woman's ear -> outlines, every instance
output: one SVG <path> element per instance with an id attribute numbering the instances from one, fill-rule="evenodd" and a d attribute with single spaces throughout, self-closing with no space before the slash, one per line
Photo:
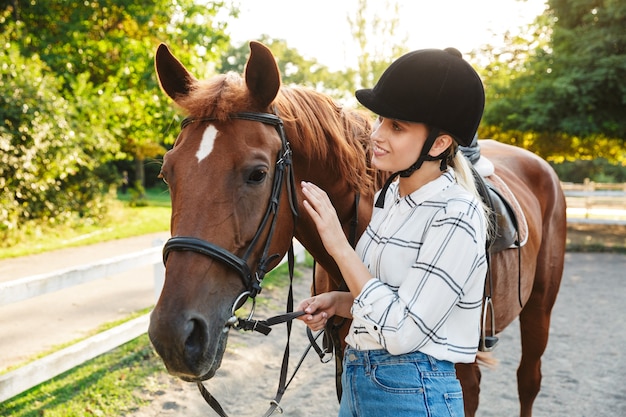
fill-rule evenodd
<path id="1" fill-rule="evenodd" d="M 434 157 L 438 156 L 450 147 L 452 144 L 453 138 L 448 134 L 442 134 L 437 137 L 430 150 L 429 153 L 430 156 Z"/>

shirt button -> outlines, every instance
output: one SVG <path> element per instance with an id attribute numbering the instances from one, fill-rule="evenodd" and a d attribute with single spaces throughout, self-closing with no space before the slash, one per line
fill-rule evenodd
<path id="1" fill-rule="evenodd" d="M 377 331 L 378 329 L 378 328 L 376 325 L 372 328 Z"/>

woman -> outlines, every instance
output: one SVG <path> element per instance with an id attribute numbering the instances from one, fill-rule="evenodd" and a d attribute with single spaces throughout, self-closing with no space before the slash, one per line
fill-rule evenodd
<path id="1" fill-rule="evenodd" d="M 488 230 L 486 211 L 477 194 L 468 165 L 456 148 L 470 145 L 481 119 L 484 105 L 484 89 L 478 75 L 455 49 L 412 51 L 393 62 L 383 74 L 373 89 L 357 90 L 356 96 L 360 103 L 379 116 L 372 132 L 373 166 L 394 173 L 378 195 L 371 221 L 354 250 L 345 238 L 333 207 L 324 191 L 309 182 L 302 182 L 305 209 L 314 221 L 326 249 L 339 266 L 350 292 L 327 292 L 302 301 L 298 308 L 306 312 L 302 318 L 312 330 L 320 330 L 333 315 L 352 318 L 344 359 L 342 381 L 343 388 L 339 416 L 460 416 L 464 414 L 461 387 L 456 377 L 454 363 L 474 361 L 478 346 L 481 307 L 486 269 L 485 244 Z"/>

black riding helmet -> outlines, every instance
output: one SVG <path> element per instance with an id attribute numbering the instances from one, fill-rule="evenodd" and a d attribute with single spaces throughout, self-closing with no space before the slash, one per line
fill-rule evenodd
<path id="1" fill-rule="evenodd" d="M 407 169 L 393 174 L 383 189 L 376 205 L 382 207 L 381 201 L 389 184 L 397 175 L 408 177 L 427 160 L 441 160 L 441 169 L 445 171 L 448 152 L 431 158 L 428 154 L 436 138 L 443 132 L 449 133 L 460 146 L 469 146 L 473 140 L 482 116 L 485 100 L 483 85 L 476 71 L 461 57 L 461 53 L 452 47 L 445 50 L 431 49 L 417 50 L 406 54 L 394 61 L 384 72 L 374 88 L 357 90 L 355 94 L 358 101 L 364 106 L 376 114 L 386 118 L 427 124 L 431 129 L 417 162 Z"/>

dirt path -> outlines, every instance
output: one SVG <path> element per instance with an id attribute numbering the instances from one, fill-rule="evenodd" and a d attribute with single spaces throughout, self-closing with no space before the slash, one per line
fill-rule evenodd
<path id="1" fill-rule="evenodd" d="M 125 318 L 131 313 L 153 305 L 155 301 L 153 266 L 145 266 L 114 275 L 8 305 L 0 306 L 0 369 L 8 368 L 54 347 L 88 335 L 101 324 Z M 80 247 L 63 249 L 19 258 L 0 260 L 0 282 L 77 267 L 121 255 L 126 255 L 153 247 L 156 243 L 165 241 L 170 233 L 157 233 L 130 238 L 116 240 Z"/>
<path id="2" fill-rule="evenodd" d="M 275 326 L 268 336 L 257 333 L 231 331 L 225 356 L 221 367 L 215 377 L 205 383 L 209 392 L 217 398 L 229 416 L 245 417 L 260 416 L 264 414 L 276 394 L 283 354 L 286 342 L 286 325 Z M 284 416 L 295 417 L 337 415 L 338 403 L 335 392 L 334 360 L 323 365 L 311 349 L 279 405 L 284 409 Z M 164 373 L 148 381 L 146 388 L 140 395 L 152 402 L 148 405 L 127 417 L 183 416 L 190 417 L 216 415 L 202 398 L 195 384 L 186 383 Z M 263 298 L 271 297 L 271 303 L 259 303 L 256 314 L 259 319 L 282 313 L 287 295 L 287 288 L 272 291 L 265 291 L 258 297 Z M 290 347 L 290 369 L 294 369 L 308 344 L 304 323 L 296 320 L 293 325 Z M 311 269 L 302 269 L 303 276 L 295 279 L 294 298 L 300 300 L 308 296 L 311 277 Z"/>
<path id="3" fill-rule="evenodd" d="M 561 290 L 553 313 L 550 342 L 543 358 L 543 386 L 534 408 L 535 416 L 602 417 L 626 415 L 626 387 L 622 372 L 626 365 L 626 356 L 621 352 L 626 343 L 623 320 L 626 316 L 626 255 L 605 253 L 568 253 Z M 229 349 L 218 375 L 207 383 L 207 387 L 223 405 L 229 415 L 243 417 L 263 415 L 275 393 L 285 339 L 284 327 L 275 329 L 268 337 L 256 334 L 233 334 L 229 342 Z M 496 370 L 484 370 L 479 417 L 514 416 L 519 412 L 515 375 L 520 353 L 519 328 L 516 321 L 500 335 L 500 343 L 494 354 L 501 362 Z M 334 369 L 332 364 L 322 364 L 311 354 L 281 401 L 285 416 L 294 417 L 336 415 L 338 409 L 334 385 Z M 190 417 L 213 415 L 210 407 L 206 405 L 194 385 L 182 382 L 163 373 L 153 378 L 141 394 L 150 404 L 134 413 L 129 417 L 183 416 Z M 303 324 L 296 322 L 292 339 L 293 364 L 298 359 L 306 341 Z M 296 299 L 306 296 L 310 278 L 301 278 L 296 287 Z"/>

